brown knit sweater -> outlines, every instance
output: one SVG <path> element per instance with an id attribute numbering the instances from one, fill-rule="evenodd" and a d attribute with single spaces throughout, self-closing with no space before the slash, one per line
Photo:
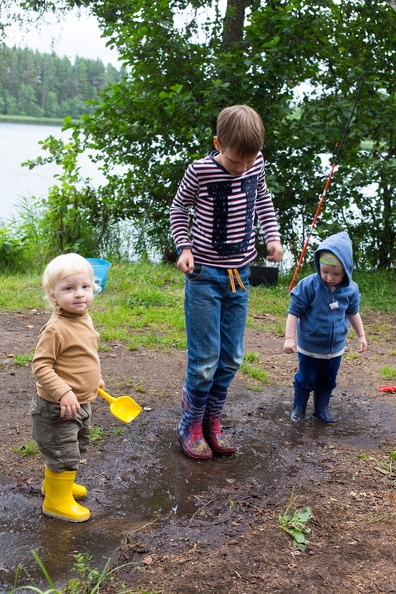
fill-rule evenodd
<path id="1" fill-rule="evenodd" d="M 33 371 L 36 381 L 38 395 L 47 401 L 58 402 L 63 395 L 71 389 L 75 394 L 81 404 L 95 400 L 101 375 L 98 353 L 99 335 L 94 328 L 89 314 L 72 314 L 57 307 L 46 324 L 42 328 L 39 335 L 32 366 Z"/>

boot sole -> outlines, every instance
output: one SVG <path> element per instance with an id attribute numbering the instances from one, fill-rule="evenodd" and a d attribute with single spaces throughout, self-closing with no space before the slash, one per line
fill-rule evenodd
<path id="1" fill-rule="evenodd" d="M 78 523 L 86 521 L 90 518 L 90 514 L 87 516 L 83 518 L 72 518 L 52 512 L 48 511 L 43 508 L 42 509 L 42 513 L 47 516 L 71 522 Z"/>
<path id="2" fill-rule="evenodd" d="M 216 450 L 210 446 L 212 450 L 214 456 L 219 457 L 229 457 L 235 455 L 237 450 L 236 449 L 233 451 L 226 451 Z"/>
<path id="3" fill-rule="evenodd" d="M 328 425 L 334 425 L 339 423 L 340 422 L 339 420 L 335 420 L 327 421 L 319 417 L 314 414 L 312 414 L 313 418 L 322 422 Z"/>

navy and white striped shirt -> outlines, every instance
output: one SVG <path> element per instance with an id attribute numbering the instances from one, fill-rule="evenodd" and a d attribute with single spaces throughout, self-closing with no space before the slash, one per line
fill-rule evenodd
<path id="1" fill-rule="evenodd" d="M 281 241 L 273 204 L 270 193 L 265 183 L 264 162 L 261 152 L 257 156 L 254 164 L 249 170 L 237 177 L 233 176 L 213 158 L 219 151 L 213 151 L 210 155 L 189 165 L 179 187 L 170 209 L 171 230 L 177 248 L 191 248 L 195 263 L 228 268 L 236 268 L 241 267 L 253 260 L 257 255 L 255 246 L 254 218 L 256 213 L 266 241 Z M 191 211 L 193 210 L 192 239 L 190 239 L 189 224 Z"/>

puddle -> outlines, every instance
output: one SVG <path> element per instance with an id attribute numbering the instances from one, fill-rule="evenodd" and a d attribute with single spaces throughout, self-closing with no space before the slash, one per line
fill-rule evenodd
<path id="1" fill-rule="evenodd" d="M 229 427 L 238 445 L 238 455 L 229 459 L 215 458 L 208 462 L 197 462 L 189 460 L 182 454 L 175 440 L 174 411 L 158 411 L 150 426 L 150 436 L 136 438 L 140 429 L 138 420 L 135 425 L 135 436 L 125 438 L 115 451 L 104 447 L 100 460 L 88 464 L 83 473 L 89 493 L 85 504 L 91 509 L 92 517 L 88 522 L 74 524 L 46 517 L 39 513 L 42 501 L 39 495 L 20 492 L 14 485 L 0 480 L 1 501 L 0 508 L 0 594 L 8 594 L 13 587 L 17 563 L 23 564 L 35 584 L 44 589 L 49 588 L 31 553 L 35 549 L 57 586 L 61 588 L 75 575 L 72 571 L 75 553 L 87 553 L 93 556 L 93 566 L 100 570 L 129 533 L 155 521 L 168 522 L 175 516 L 192 516 L 199 507 L 198 496 L 210 489 L 223 489 L 232 482 L 244 481 L 251 478 L 271 486 L 284 476 L 320 476 L 324 470 L 315 465 L 315 451 L 338 443 L 364 449 L 378 446 L 379 426 L 386 435 L 391 435 L 393 417 L 383 404 L 375 420 L 367 414 L 367 408 L 346 401 L 341 408 L 332 407 L 332 414 L 342 417 L 342 423 L 331 427 L 310 419 L 304 424 L 292 424 L 289 418 L 290 403 L 277 396 L 276 389 L 267 389 L 276 405 L 260 404 L 261 397 L 242 390 L 230 407 L 224 425 Z M 101 471 L 112 468 L 111 480 Z M 27 579 L 20 578 L 17 585 L 28 584 Z M 245 397 L 251 409 L 246 407 Z M 375 428 L 373 437 L 370 428 Z"/>

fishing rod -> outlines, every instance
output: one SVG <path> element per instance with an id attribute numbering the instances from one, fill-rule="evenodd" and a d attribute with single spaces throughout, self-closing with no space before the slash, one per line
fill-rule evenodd
<path id="1" fill-rule="evenodd" d="M 331 183 L 332 178 L 340 156 L 343 145 L 345 140 L 354 114 L 368 70 L 369 65 L 367 65 L 360 82 L 353 106 L 342 136 L 341 141 L 335 145 L 336 149 L 332 165 L 316 210 L 310 229 L 308 233 L 292 279 L 289 288 L 289 293 L 293 288 L 302 264 L 312 235 Z"/>

